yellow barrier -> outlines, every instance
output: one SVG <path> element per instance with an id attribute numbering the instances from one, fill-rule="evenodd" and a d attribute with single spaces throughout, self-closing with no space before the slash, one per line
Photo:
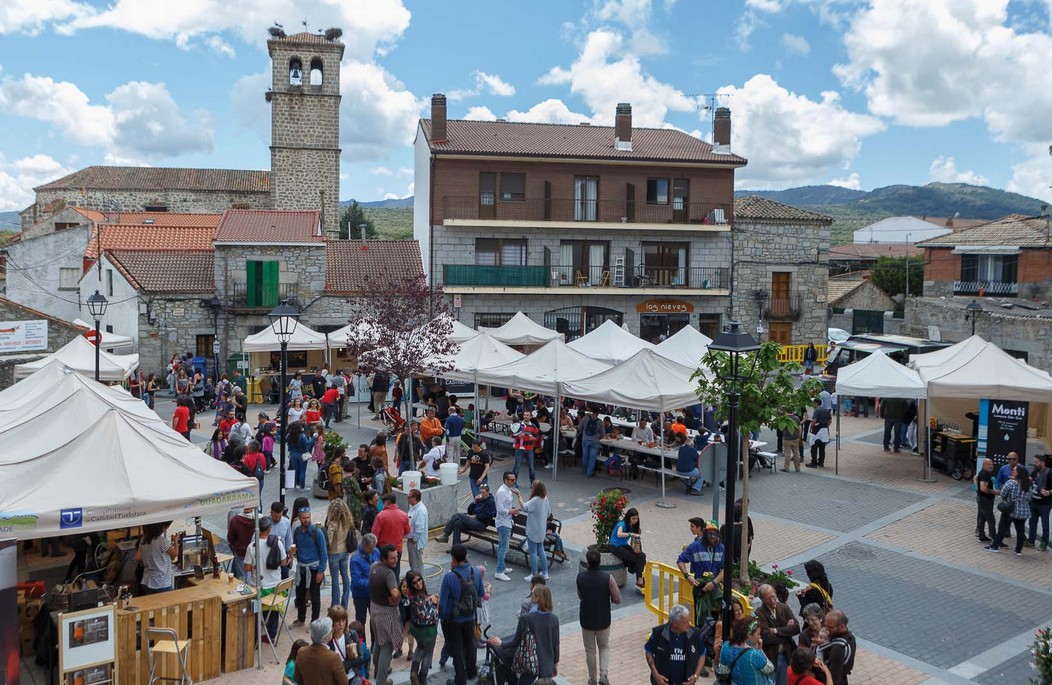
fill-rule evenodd
<path id="1" fill-rule="evenodd" d="M 680 604 L 689 608 L 692 618 L 694 614 L 692 587 L 683 576 L 678 567 L 658 562 L 648 561 L 644 577 L 648 579 L 644 594 L 645 606 L 658 617 L 660 623 L 666 622 L 672 605 Z M 752 607 L 747 596 L 733 589 L 732 597 L 742 605 L 743 616 L 751 616 Z"/>
<path id="2" fill-rule="evenodd" d="M 804 354 L 807 349 L 808 345 L 782 345 L 779 350 L 778 361 L 782 363 L 794 363 L 803 364 L 804 358 Z M 827 357 L 827 346 L 823 345 L 821 346 L 816 345 L 816 349 L 818 353 L 818 364 L 825 364 Z"/>

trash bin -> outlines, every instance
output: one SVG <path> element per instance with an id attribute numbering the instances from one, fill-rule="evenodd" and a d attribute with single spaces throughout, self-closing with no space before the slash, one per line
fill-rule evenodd
<path id="1" fill-rule="evenodd" d="M 192 365 L 195 370 L 199 371 L 206 377 L 208 376 L 207 371 L 207 357 L 198 357 L 196 356 L 192 358 Z"/>

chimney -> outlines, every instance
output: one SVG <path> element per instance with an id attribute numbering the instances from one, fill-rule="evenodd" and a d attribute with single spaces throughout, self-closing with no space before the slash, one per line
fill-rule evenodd
<path id="1" fill-rule="evenodd" d="M 432 119 L 431 133 L 432 143 L 443 143 L 447 142 L 447 118 L 446 95 L 439 93 L 432 95 L 431 104 L 431 121 Z"/>
<path id="2" fill-rule="evenodd" d="M 731 138 L 731 113 L 729 108 L 721 107 L 716 109 L 714 116 L 713 127 L 713 134 L 714 152 L 725 154 L 730 154 Z"/>
<path id="3" fill-rule="evenodd" d="M 619 150 L 628 151 L 632 151 L 632 111 L 630 103 L 619 103 L 616 107 L 614 132 L 615 134 L 614 147 Z"/>

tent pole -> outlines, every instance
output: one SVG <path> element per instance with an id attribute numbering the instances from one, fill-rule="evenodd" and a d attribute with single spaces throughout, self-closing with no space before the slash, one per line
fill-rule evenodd
<path id="1" fill-rule="evenodd" d="M 925 412 L 924 410 L 927 437 L 923 462 L 923 474 L 919 481 L 926 483 L 933 483 L 938 482 L 931 475 L 931 424 L 928 416 L 929 412 L 929 406 L 930 398 L 926 397 L 925 400 Z"/>
<path id="2" fill-rule="evenodd" d="M 255 599 L 253 603 L 256 617 L 257 666 L 257 670 L 263 671 L 263 652 L 262 641 L 263 627 L 261 603 L 262 597 L 262 582 L 261 555 L 261 545 L 259 529 L 259 522 L 262 512 L 257 513 L 256 519 L 254 572 L 255 580 Z"/>
<path id="3" fill-rule="evenodd" d="M 841 417 L 840 414 L 839 407 L 837 407 L 838 410 L 836 414 L 837 421 L 836 430 L 835 460 L 835 475 L 839 475 L 839 458 Z"/>
<path id="4" fill-rule="evenodd" d="M 553 439 L 552 456 L 552 460 L 553 480 L 557 480 L 558 472 L 558 460 L 559 444 L 561 440 L 561 400 L 558 385 L 556 385 L 556 390 L 554 398 L 554 417 L 551 430 Z"/>
<path id="5" fill-rule="evenodd" d="M 666 499 L 665 482 L 665 460 L 666 454 L 664 422 L 664 408 L 659 411 L 660 416 L 661 454 L 659 465 L 661 473 L 662 499 L 655 503 L 657 507 L 668 509 L 676 508 L 675 504 L 670 502 Z"/>

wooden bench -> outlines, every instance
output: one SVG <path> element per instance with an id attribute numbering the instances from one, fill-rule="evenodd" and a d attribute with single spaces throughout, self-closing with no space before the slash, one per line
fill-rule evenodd
<path id="1" fill-rule="evenodd" d="M 524 554 L 525 565 L 529 567 L 529 557 L 528 548 L 524 550 L 522 546 L 526 544 L 526 514 L 519 514 L 513 517 L 513 524 L 509 541 L 508 551 L 517 551 Z M 491 526 L 481 531 L 463 530 L 461 536 L 466 539 L 471 538 L 490 543 L 493 556 L 496 557 L 499 540 L 499 535 L 496 529 Z M 561 563 L 566 560 L 565 553 L 563 557 L 555 556 L 554 540 L 547 536 L 543 546 L 551 563 L 557 562 Z M 561 536 L 561 521 L 552 517 L 548 523 L 548 531 Z"/>

